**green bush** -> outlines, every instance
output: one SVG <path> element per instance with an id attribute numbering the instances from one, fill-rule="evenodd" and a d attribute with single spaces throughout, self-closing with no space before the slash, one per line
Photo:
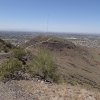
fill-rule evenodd
<path id="1" fill-rule="evenodd" d="M 13 76 L 15 72 L 17 72 L 21 70 L 22 68 L 22 62 L 16 59 L 12 59 L 8 60 L 8 61 L 3 63 L 0 68 L 0 78 L 1 80 L 5 80 L 7 78 L 11 78 L 11 76 Z"/>
<path id="2" fill-rule="evenodd" d="M 31 75 L 35 76 L 33 75 L 38 75 L 42 77 L 44 80 L 48 80 L 49 79 L 55 82 L 58 82 L 59 80 L 59 75 L 57 74 L 57 70 L 56 65 L 52 56 L 48 51 L 44 50 L 40 50 L 36 58 L 34 58 L 34 59 L 30 65 L 29 67 L 29 71 L 31 74 Z"/>
<path id="3" fill-rule="evenodd" d="M 22 59 L 26 54 L 25 50 L 22 48 L 15 48 L 17 49 L 13 49 L 12 55 L 16 58 L 20 60 L 22 60 Z"/>
<path id="4" fill-rule="evenodd" d="M 6 52 L 5 53 L 9 52 L 9 48 L 4 45 L 2 48 L 2 51 Z"/>
<path id="5" fill-rule="evenodd" d="M 0 39 L 0 53 L 2 51 L 6 53 L 10 51 L 10 50 L 14 48 L 14 46 L 10 43 L 4 41 Z"/>
<path id="6" fill-rule="evenodd" d="M 22 59 L 22 57 L 26 55 L 27 52 L 24 51 L 24 49 L 18 48 L 13 50 L 13 55 L 12 59 L 10 59 L 2 64 L 0 68 L 0 80 L 13 79 L 14 76 L 14 79 L 18 79 L 15 77 L 20 77 L 17 75 L 20 75 L 15 73 L 20 72 L 28 73 L 31 77 L 33 77 L 38 76 L 45 80 L 58 83 L 59 81 L 60 83 L 61 78 L 60 80 L 60 75 L 58 73 L 56 65 L 54 60 L 51 54 L 49 54 L 51 53 L 45 50 L 41 50 L 37 53 L 39 54 L 31 61 L 30 59 L 30 62 L 29 62 L 24 65 L 21 59 Z"/>
<path id="7" fill-rule="evenodd" d="M 6 42 L 6 46 L 11 49 L 14 48 L 14 44 L 13 46 L 12 44 L 8 42 L 7 44 Z"/>

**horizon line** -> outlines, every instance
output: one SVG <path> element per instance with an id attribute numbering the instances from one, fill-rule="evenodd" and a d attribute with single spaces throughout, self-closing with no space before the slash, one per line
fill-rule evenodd
<path id="1" fill-rule="evenodd" d="M 97 33 L 92 32 L 94 33 L 90 32 L 64 32 L 52 31 L 37 31 L 33 30 L 35 31 L 29 30 L 31 31 L 27 30 L 23 31 L 25 30 L 0 30 L 0 32 L 23 32 L 27 33 L 25 32 L 36 33 L 34 32 L 39 33 L 56 33 L 61 34 L 59 33 L 68 34 L 77 34 L 82 35 L 80 34 L 84 35 L 82 34 L 88 34 L 86 35 L 91 34 L 100 34 L 100 33 L 95 32 Z"/>

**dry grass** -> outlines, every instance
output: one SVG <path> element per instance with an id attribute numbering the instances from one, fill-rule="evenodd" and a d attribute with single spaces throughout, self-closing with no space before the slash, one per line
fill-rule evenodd
<path id="1" fill-rule="evenodd" d="M 54 61 L 53 57 L 50 52 L 44 49 L 40 49 L 42 50 L 39 50 L 37 55 L 28 66 L 29 66 L 28 71 L 29 69 L 29 73 L 33 76 L 37 76 L 37 75 L 41 77 L 42 79 L 47 80 L 52 82 L 56 82 L 56 83 L 60 82 L 60 77 L 57 71 L 57 66 L 56 68 L 55 59 Z"/>

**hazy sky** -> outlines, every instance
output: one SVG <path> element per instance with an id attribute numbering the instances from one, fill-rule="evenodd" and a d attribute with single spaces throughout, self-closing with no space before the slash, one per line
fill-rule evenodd
<path id="1" fill-rule="evenodd" d="M 83 32 L 94 33 L 100 33 L 100 0 L 0 0 L 0 30 L 9 30 L 34 31 L 47 31 L 47 27 L 48 29 L 48 31 L 63 32 L 80 32 L 85 33 Z"/>

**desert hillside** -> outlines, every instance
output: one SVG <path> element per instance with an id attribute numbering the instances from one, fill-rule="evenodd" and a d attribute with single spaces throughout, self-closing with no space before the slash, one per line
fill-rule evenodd
<path id="1" fill-rule="evenodd" d="M 64 79 L 65 80 L 69 83 L 73 85 L 78 84 L 79 84 L 83 86 L 95 88 L 100 89 L 100 73 L 99 75 L 100 69 L 100 64 L 99 57 L 100 59 L 99 51 L 99 47 L 98 49 L 88 48 L 80 46 L 78 46 L 64 39 L 50 36 L 39 36 L 35 37 L 31 40 L 26 43 L 26 49 L 32 50 L 31 51 L 35 54 L 37 52 L 38 48 L 44 48 L 48 50 L 49 50 L 56 60 L 56 65 L 57 63 L 60 72 Z"/>
<path id="2" fill-rule="evenodd" d="M 36 36 L 24 44 L 23 44 L 19 47 L 9 48 L 9 52 L 5 53 L 4 51 L 3 55 L 10 53 L 8 54 L 11 56 L 0 59 L 2 62 L 0 65 L 0 100 L 100 100 L 100 73 L 99 75 L 100 69 L 100 60 L 99 62 L 100 56 L 100 52 L 99 48 L 93 49 L 95 48 L 89 48 L 76 45 L 73 43 L 65 39 L 52 36 Z M 4 44 L 2 45 L 5 45 L 4 41 L 2 41 Z"/>

